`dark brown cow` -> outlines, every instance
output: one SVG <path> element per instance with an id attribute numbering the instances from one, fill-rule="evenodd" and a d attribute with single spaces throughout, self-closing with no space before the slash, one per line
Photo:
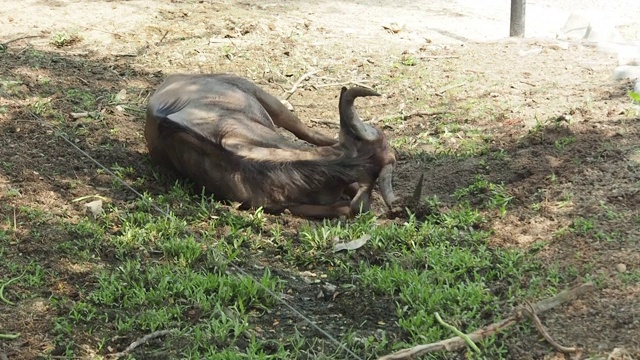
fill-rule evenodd
<path id="1" fill-rule="evenodd" d="M 334 140 L 308 128 L 275 97 L 269 94 L 250 81 L 232 74 L 207 74 L 199 75 L 177 74 L 168 76 L 151 97 L 147 109 L 145 137 L 152 161 L 193 181 L 217 199 L 241 202 L 245 208 L 263 207 L 265 211 L 276 213 L 288 209 L 291 213 L 301 216 L 327 218 L 353 215 L 370 209 L 371 192 L 377 180 L 385 203 L 390 207 L 394 199 L 392 184 L 392 174 L 395 163 L 395 156 L 381 130 L 362 122 L 353 108 L 355 98 L 365 96 L 379 96 L 376 92 L 362 87 L 342 88 L 339 101 L 340 127 L 339 140 Z M 299 138 L 317 146 L 312 146 L 289 139 L 276 132 L 276 125 L 290 131 Z"/>

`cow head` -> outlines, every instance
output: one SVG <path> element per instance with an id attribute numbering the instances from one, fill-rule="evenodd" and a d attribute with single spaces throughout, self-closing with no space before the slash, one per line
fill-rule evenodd
<path id="1" fill-rule="evenodd" d="M 370 198 L 372 189 L 377 181 L 383 199 L 387 206 L 391 207 L 395 199 L 392 187 L 392 177 L 396 160 L 395 155 L 381 129 L 364 123 L 358 115 L 354 107 L 354 102 L 357 97 L 380 96 L 376 91 L 362 87 L 354 87 L 349 89 L 342 87 L 339 101 L 340 130 L 339 139 L 340 145 L 347 150 L 355 153 L 368 152 L 372 154 L 369 166 L 364 167 L 357 184 L 358 190 L 351 202 L 351 208 L 353 212 L 367 211 L 370 207 Z"/>

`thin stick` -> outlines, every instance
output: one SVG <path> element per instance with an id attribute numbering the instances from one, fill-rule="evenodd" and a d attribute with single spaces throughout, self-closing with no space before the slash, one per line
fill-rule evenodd
<path id="1" fill-rule="evenodd" d="M 120 37 L 122 37 L 123 36 L 119 33 L 113 32 L 106 30 L 98 28 L 83 26 L 81 27 L 83 27 L 86 29 L 111 34 Z"/>
<path id="2" fill-rule="evenodd" d="M 89 85 L 89 82 L 81 77 L 80 76 L 76 76 L 76 78 L 80 80 L 83 84 L 88 85 Z"/>
<path id="3" fill-rule="evenodd" d="M 543 325 L 536 313 L 534 307 L 527 301 L 525 301 L 526 307 L 524 311 L 527 316 L 532 320 L 536 328 L 550 345 L 554 347 L 558 351 L 564 353 L 576 353 L 579 349 L 575 347 L 566 347 L 559 344 L 554 340 L 546 330 Z"/>
<path id="4" fill-rule="evenodd" d="M 373 88 L 367 85 L 363 84 L 363 83 L 368 81 L 364 80 L 360 82 L 351 81 L 347 82 L 331 83 L 326 84 L 312 85 L 316 88 L 331 87 L 339 87 L 353 85 L 369 89 L 374 90 Z"/>
<path id="5" fill-rule="evenodd" d="M 457 336 L 452 338 L 429 344 L 420 345 L 398 351 L 394 353 L 378 358 L 378 360 L 389 360 L 412 359 L 427 353 L 445 350 L 450 351 L 455 351 L 463 348 L 468 344 L 461 337 Z M 591 281 L 561 292 L 553 297 L 546 299 L 540 301 L 533 306 L 533 310 L 537 313 L 542 313 L 562 304 L 573 300 L 585 293 L 594 289 L 594 285 Z M 468 334 L 469 339 L 476 343 L 486 337 L 495 334 L 501 330 L 517 323 L 523 319 L 524 307 L 518 307 L 511 316 L 500 322 L 492 324 Z"/>
<path id="6" fill-rule="evenodd" d="M 310 119 L 313 122 L 323 124 L 334 127 L 338 127 L 340 126 L 338 122 L 329 120 L 319 119 L 312 119 L 314 118 Z"/>
<path id="7" fill-rule="evenodd" d="M 322 70 L 315 70 L 306 73 L 301 76 L 294 84 L 291 89 L 285 92 L 281 98 L 284 100 L 288 100 L 295 92 L 302 82 L 306 80 L 311 76 L 316 74 Z"/>
<path id="8" fill-rule="evenodd" d="M 24 36 L 13 39 L 0 44 L 0 48 L 6 48 L 7 45 L 14 42 L 25 39 L 32 38 L 36 38 L 40 36 L 34 35 L 26 35 L 28 36 Z"/>
<path id="9" fill-rule="evenodd" d="M 13 209 L 13 232 L 15 233 L 17 229 L 17 223 L 16 208 L 14 204 Z"/>
<path id="10" fill-rule="evenodd" d="M 435 59 L 452 58 L 459 58 L 459 56 L 451 55 L 422 55 L 415 58 L 420 59 Z"/>
<path id="11" fill-rule="evenodd" d="M 164 336 L 169 334 L 175 330 L 160 330 L 146 335 L 138 339 L 132 343 L 123 351 L 112 355 L 115 359 L 120 358 L 125 356 L 136 348 L 158 337 Z"/>
<path id="12" fill-rule="evenodd" d="M 467 84 L 467 82 L 462 82 L 462 83 L 445 87 L 437 91 L 436 94 L 441 95 L 447 91 L 459 87 L 461 87 Z"/>
<path id="13" fill-rule="evenodd" d="M 432 112 L 420 110 L 416 110 L 405 114 L 390 115 L 377 119 L 376 122 L 385 121 L 386 121 L 399 118 L 401 120 L 406 120 L 412 117 L 417 116 L 432 116 L 446 114 L 449 112 L 445 111 L 436 111 Z"/>
<path id="14" fill-rule="evenodd" d="M 156 44 L 157 45 L 158 45 L 163 42 L 164 38 L 165 39 L 169 32 L 169 30 L 166 30 L 162 37 Z"/>

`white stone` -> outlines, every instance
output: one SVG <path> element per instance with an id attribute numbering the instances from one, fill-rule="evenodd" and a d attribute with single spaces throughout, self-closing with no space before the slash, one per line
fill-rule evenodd
<path id="1" fill-rule="evenodd" d="M 620 263 L 616 265 L 616 268 L 618 272 L 622 273 L 626 272 L 627 267 L 626 266 L 624 263 Z"/>
<path id="2" fill-rule="evenodd" d="M 615 68 L 613 72 L 613 78 L 616 80 L 621 80 L 625 79 L 634 80 L 640 80 L 640 66 L 635 66 L 623 65 Z"/>

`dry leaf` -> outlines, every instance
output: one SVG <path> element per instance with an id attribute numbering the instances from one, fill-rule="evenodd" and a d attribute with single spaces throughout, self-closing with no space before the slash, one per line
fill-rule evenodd
<path id="1" fill-rule="evenodd" d="M 85 208 L 95 217 L 97 217 L 103 212 L 102 205 L 102 201 L 103 200 L 99 199 L 85 204 Z"/>
<path id="2" fill-rule="evenodd" d="M 371 237 L 370 235 L 364 235 L 359 238 L 359 239 L 351 241 L 347 243 L 338 243 L 334 245 L 333 252 L 337 252 L 343 250 L 354 250 L 359 248 L 363 246 Z"/>
<path id="3" fill-rule="evenodd" d="M 405 24 L 403 24 L 401 25 L 396 22 L 392 22 L 392 23 L 384 25 L 382 25 L 383 28 L 389 32 L 395 34 L 405 29 Z"/>

